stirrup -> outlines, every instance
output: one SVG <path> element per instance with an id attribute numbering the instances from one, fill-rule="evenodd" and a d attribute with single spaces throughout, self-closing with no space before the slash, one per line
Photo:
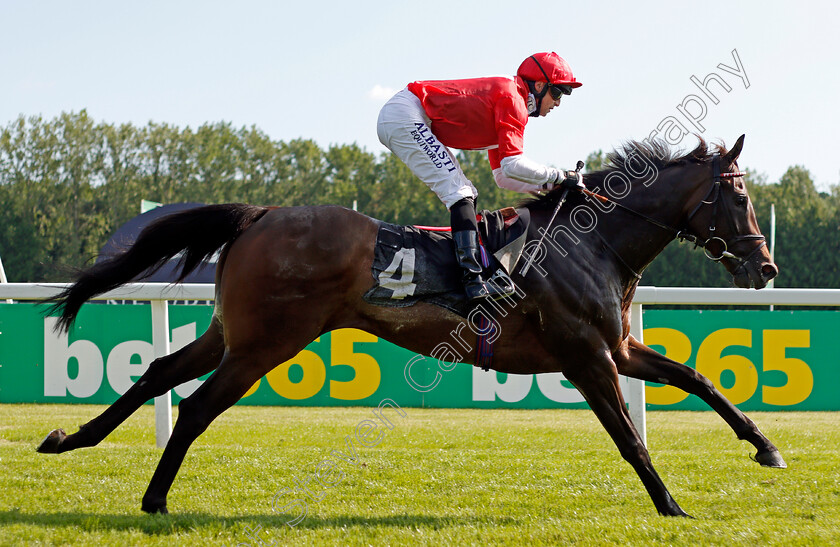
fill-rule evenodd
<path id="1" fill-rule="evenodd" d="M 503 271 L 502 273 L 504 277 L 500 276 L 498 271 L 494 276 L 486 280 L 480 275 L 472 276 L 464 279 L 464 287 L 467 297 L 470 302 L 479 302 L 485 299 L 498 299 L 508 297 L 516 291 L 512 281 Z M 503 280 L 507 277 L 507 283 Z"/>
<path id="2" fill-rule="evenodd" d="M 498 288 L 499 297 L 506 297 L 516 293 L 516 288 L 513 281 L 504 269 L 499 267 L 485 283 Z"/>

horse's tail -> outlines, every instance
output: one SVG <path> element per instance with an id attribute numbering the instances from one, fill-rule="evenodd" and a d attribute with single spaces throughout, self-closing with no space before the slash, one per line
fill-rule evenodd
<path id="1" fill-rule="evenodd" d="M 47 313 L 59 313 L 56 330 L 68 331 L 74 321 L 82 305 L 91 298 L 125 284 L 134 279 L 146 277 L 159 269 L 178 254 L 183 253 L 179 261 L 181 272 L 177 281 L 181 281 L 207 258 L 236 237 L 272 208 L 240 204 L 222 204 L 205 206 L 165 216 L 155 221 L 144 228 L 132 246 L 122 253 L 99 263 L 81 272 L 73 284 L 48 301 L 51 305 Z"/>

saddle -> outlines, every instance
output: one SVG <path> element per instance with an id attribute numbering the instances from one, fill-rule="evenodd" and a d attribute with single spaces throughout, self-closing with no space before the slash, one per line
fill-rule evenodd
<path id="1" fill-rule="evenodd" d="M 372 304 L 393 307 L 406 307 L 422 301 L 441 306 L 465 318 L 472 308 L 468 303 L 461 280 L 462 272 L 455 259 L 455 250 L 450 229 L 445 227 L 406 226 L 380 222 L 376 240 L 372 270 L 374 285 L 364 294 L 364 300 Z M 495 211 L 483 211 L 477 216 L 480 241 L 487 252 L 488 272 L 493 273 L 501 269 L 505 274 L 511 274 L 522 254 L 530 221 L 530 212 L 526 209 L 515 209 L 510 207 Z"/>

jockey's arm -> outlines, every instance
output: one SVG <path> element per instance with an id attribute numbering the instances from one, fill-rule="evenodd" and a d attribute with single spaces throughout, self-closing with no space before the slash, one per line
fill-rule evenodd
<path id="1" fill-rule="evenodd" d="M 493 169 L 493 174 L 496 182 L 499 187 L 523 193 L 533 192 L 539 190 L 549 189 L 562 177 L 562 172 L 554 168 L 545 166 L 528 159 L 521 155 L 505 157 L 501 159 L 499 167 Z"/>

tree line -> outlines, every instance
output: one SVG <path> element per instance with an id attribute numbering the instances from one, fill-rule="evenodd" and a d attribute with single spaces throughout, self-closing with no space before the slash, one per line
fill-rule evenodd
<path id="1" fill-rule="evenodd" d="M 194 129 L 153 122 L 143 127 L 97 123 L 84 111 L 49 118 L 20 116 L 0 130 L 0 255 L 11 282 L 60 282 L 69 280 L 73 270 L 90 264 L 111 234 L 138 213 L 142 199 L 164 203 L 191 202 L 210 203 L 239 202 L 285 206 L 331 204 L 353 207 L 369 216 L 400 224 L 448 224 L 448 213 L 435 196 L 391 153 L 373 154 L 354 144 L 332 145 L 325 150 L 311 140 L 274 141 L 256 127 L 235 128 L 229 123 L 209 123 Z M 770 204 L 775 204 L 777 223 L 776 261 L 781 270 L 776 287 L 840 287 L 840 186 L 833 186 L 829 192 L 817 192 L 808 170 L 794 165 L 775 183 L 748 169 L 747 183 L 761 227 L 768 236 Z M 731 280 L 724 270 L 684 244 L 672 243 L 645 273 L 643 284 L 666 286 L 731 286 Z M 519 203 L 523 195 L 497 188 L 484 151 L 461 151 L 457 155 L 464 173 L 480 189 L 479 208 L 490 210 Z M 587 171 L 604 166 L 604 152 L 595 151 L 587 159 Z"/>

